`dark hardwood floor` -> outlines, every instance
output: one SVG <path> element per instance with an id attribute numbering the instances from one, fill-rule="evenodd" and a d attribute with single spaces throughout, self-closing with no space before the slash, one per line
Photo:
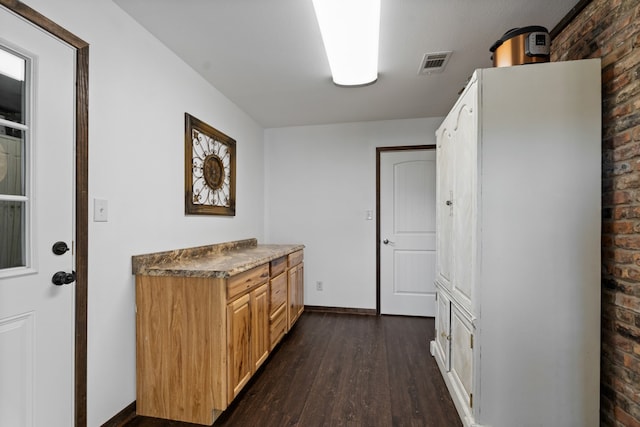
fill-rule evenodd
<path id="1" fill-rule="evenodd" d="M 250 426 L 271 427 L 294 426 L 306 427 L 321 426 L 380 426 L 453 427 L 462 425 L 434 360 L 429 353 L 429 342 L 433 337 L 435 321 L 431 318 L 420 318 L 393 316 L 374 316 L 305 312 L 296 325 L 234 402 L 215 422 L 213 426 Z M 138 416 L 126 423 L 126 427 L 191 427 L 197 425 Z"/>

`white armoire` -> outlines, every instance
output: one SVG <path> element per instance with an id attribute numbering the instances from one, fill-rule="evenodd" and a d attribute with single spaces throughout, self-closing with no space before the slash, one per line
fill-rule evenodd
<path id="1" fill-rule="evenodd" d="M 594 59 L 477 70 L 437 132 L 437 219 L 436 283 L 437 295 L 436 338 L 430 347 L 465 426 L 518 427 L 586 427 L 599 425 L 601 172 L 601 60 Z"/>

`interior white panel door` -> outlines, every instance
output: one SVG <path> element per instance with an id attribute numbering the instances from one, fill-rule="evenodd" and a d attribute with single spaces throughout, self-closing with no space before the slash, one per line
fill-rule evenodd
<path id="1" fill-rule="evenodd" d="M 380 174 L 381 226 L 381 290 L 380 301 L 382 314 L 425 316 L 435 316 L 435 189 L 436 167 L 435 150 L 403 150 L 382 153 Z"/>
<path id="2" fill-rule="evenodd" d="M 11 228 L 16 234 L 0 234 L 3 251 L 18 247 L 13 257 L 0 257 L 4 265 L 0 266 L 0 426 L 23 427 L 39 426 L 66 427 L 74 425 L 74 303 L 75 283 L 56 286 L 51 281 L 56 272 L 72 273 L 74 266 L 73 249 L 57 256 L 52 250 L 54 242 L 61 241 L 73 248 L 74 222 L 74 129 L 75 53 L 73 49 L 0 6 L 0 48 L 24 60 L 26 89 L 23 99 L 23 112 L 17 115 L 5 108 L 0 123 L 0 157 L 4 156 L 3 172 L 0 176 L 0 228 Z M 11 144 L 20 145 L 18 162 L 12 162 L 9 148 Z M 17 176 L 21 182 L 14 189 L 2 184 L 8 182 Z M 0 89 L 6 97 L 6 86 Z"/>

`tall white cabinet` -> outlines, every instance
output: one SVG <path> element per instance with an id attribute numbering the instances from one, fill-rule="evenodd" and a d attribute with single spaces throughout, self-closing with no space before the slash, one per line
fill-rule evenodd
<path id="1" fill-rule="evenodd" d="M 436 333 L 431 349 L 465 426 L 511 427 L 515 426 L 584 427 L 599 425 L 601 166 L 601 67 L 598 59 L 477 70 L 437 133 L 437 245 L 436 276 L 437 300 Z"/>

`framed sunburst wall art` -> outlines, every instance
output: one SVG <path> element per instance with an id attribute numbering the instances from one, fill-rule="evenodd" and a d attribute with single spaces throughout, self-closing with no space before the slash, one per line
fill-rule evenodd
<path id="1" fill-rule="evenodd" d="M 185 112 L 185 214 L 218 215 L 235 216 L 235 195 L 236 141 L 218 130 L 190 115 Z"/>

